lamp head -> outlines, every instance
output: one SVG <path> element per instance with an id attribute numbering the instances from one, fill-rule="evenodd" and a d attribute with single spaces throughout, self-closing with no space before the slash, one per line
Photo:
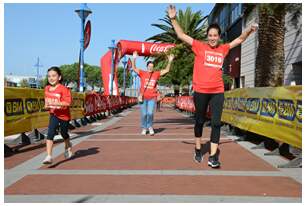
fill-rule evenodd
<path id="1" fill-rule="evenodd" d="M 88 8 L 86 3 L 82 3 L 80 9 L 75 10 L 75 11 L 79 16 L 81 19 L 85 19 L 93 12 Z M 83 12 L 83 16 L 82 14 Z"/>

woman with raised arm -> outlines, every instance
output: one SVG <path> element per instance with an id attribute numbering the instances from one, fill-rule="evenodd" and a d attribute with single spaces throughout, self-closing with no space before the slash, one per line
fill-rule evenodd
<path id="1" fill-rule="evenodd" d="M 220 138 L 221 118 L 223 108 L 224 96 L 224 85 L 222 77 L 222 67 L 224 59 L 228 55 L 229 50 L 239 45 L 246 40 L 249 35 L 253 32 L 255 32 L 258 26 L 254 24 L 249 28 L 244 31 L 241 35 L 230 43 L 222 44 L 219 43 L 221 32 L 221 30 L 218 24 L 212 24 L 208 27 L 207 32 L 208 41 L 204 42 L 194 39 L 186 34 L 184 32 L 176 20 L 176 10 L 175 6 L 171 5 L 168 8 L 168 15 L 171 20 L 172 25 L 179 39 L 191 46 L 195 56 L 193 74 L 193 87 L 194 93 L 195 115 L 194 136 L 195 134 L 195 151 L 194 158 L 196 162 L 200 163 L 203 159 L 203 155 L 201 152 L 201 140 L 204 122 L 208 105 L 209 103 L 212 111 L 211 124 L 210 147 L 210 155 L 208 159 L 208 165 L 213 168 L 217 168 L 221 165 L 219 161 L 217 152 Z"/>
<path id="2" fill-rule="evenodd" d="M 148 129 L 151 136 L 154 135 L 153 122 L 155 104 L 157 100 L 157 82 L 161 76 L 165 75 L 166 74 L 170 71 L 171 64 L 174 58 L 174 55 L 170 54 L 168 57 L 168 63 L 165 69 L 158 71 L 154 71 L 154 64 L 152 61 L 148 61 L 147 64 L 147 71 L 142 70 L 136 67 L 136 59 L 138 55 L 136 51 L 133 54 L 132 69 L 137 73 L 141 80 L 140 96 L 142 100 L 141 109 L 141 126 L 142 130 L 141 134 L 146 135 Z"/>

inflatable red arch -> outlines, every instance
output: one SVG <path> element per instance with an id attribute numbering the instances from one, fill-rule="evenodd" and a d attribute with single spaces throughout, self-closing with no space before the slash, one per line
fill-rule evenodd
<path id="1" fill-rule="evenodd" d="M 113 87 L 113 95 L 120 95 L 119 92 L 117 74 L 117 67 L 119 63 L 121 58 L 125 55 L 132 55 L 134 51 L 137 51 L 139 56 L 150 56 L 155 53 L 160 53 L 165 52 L 169 49 L 175 46 L 175 44 L 163 43 L 159 43 L 145 42 L 135 41 L 121 40 L 117 43 L 117 47 L 115 55 L 115 65 Z M 100 62 L 101 68 L 101 72 L 104 88 L 104 94 L 106 95 L 110 95 L 111 93 L 110 89 L 111 81 L 112 56 L 112 53 L 110 49 L 106 54 L 101 57 Z"/>

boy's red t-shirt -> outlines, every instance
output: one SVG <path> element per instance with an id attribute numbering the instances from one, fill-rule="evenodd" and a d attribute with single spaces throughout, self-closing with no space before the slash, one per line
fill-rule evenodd
<path id="1" fill-rule="evenodd" d="M 141 80 L 141 84 L 140 93 L 144 95 L 144 99 L 148 100 L 157 97 L 157 88 L 156 90 L 157 84 L 158 79 L 159 81 L 160 75 L 160 71 L 154 71 L 152 75 L 152 77 L 151 74 L 151 72 L 140 70 L 139 71 L 139 76 Z M 150 81 L 148 80 L 150 79 Z M 146 87 L 146 91 L 145 89 Z"/>
<path id="2" fill-rule="evenodd" d="M 211 48 L 207 43 L 201 42 L 197 40 L 193 40 L 192 49 L 195 55 L 193 75 L 193 87 L 194 91 L 201 93 L 224 93 L 224 85 L 222 75 L 222 67 L 224 59 L 228 53 L 230 49 L 230 44 L 222 44 L 215 48 Z"/>
<path id="3" fill-rule="evenodd" d="M 50 90 L 51 86 L 49 85 L 45 87 L 45 102 L 65 102 L 71 104 L 72 101 L 71 94 L 70 90 L 68 88 L 61 84 L 58 84 L 56 88 L 52 91 Z M 50 106 L 49 114 L 53 114 L 57 117 L 62 120 L 68 121 L 71 118 L 70 113 L 69 107 Z"/>

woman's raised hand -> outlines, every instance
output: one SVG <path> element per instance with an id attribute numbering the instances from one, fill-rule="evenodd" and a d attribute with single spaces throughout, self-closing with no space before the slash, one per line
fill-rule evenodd
<path id="1" fill-rule="evenodd" d="M 258 29 L 258 24 L 257 23 L 253 23 L 251 26 L 251 28 L 252 32 L 256 32 Z"/>
<path id="2" fill-rule="evenodd" d="M 168 58 L 169 62 L 172 62 L 175 56 L 173 55 L 175 54 L 172 54 L 168 55 Z"/>
<path id="3" fill-rule="evenodd" d="M 170 4 L 168 8 L 168 15 L 170 18 L 171 19 L 175 18 L 176 16 L 176 9 L 174 5 Z"/>
<path id="4" fill-rule="evenodd" d="M 134 51 L 133 53 L 133 57 L 135 60 L 138 56 L 138 55 L 137 51 Z"/>

